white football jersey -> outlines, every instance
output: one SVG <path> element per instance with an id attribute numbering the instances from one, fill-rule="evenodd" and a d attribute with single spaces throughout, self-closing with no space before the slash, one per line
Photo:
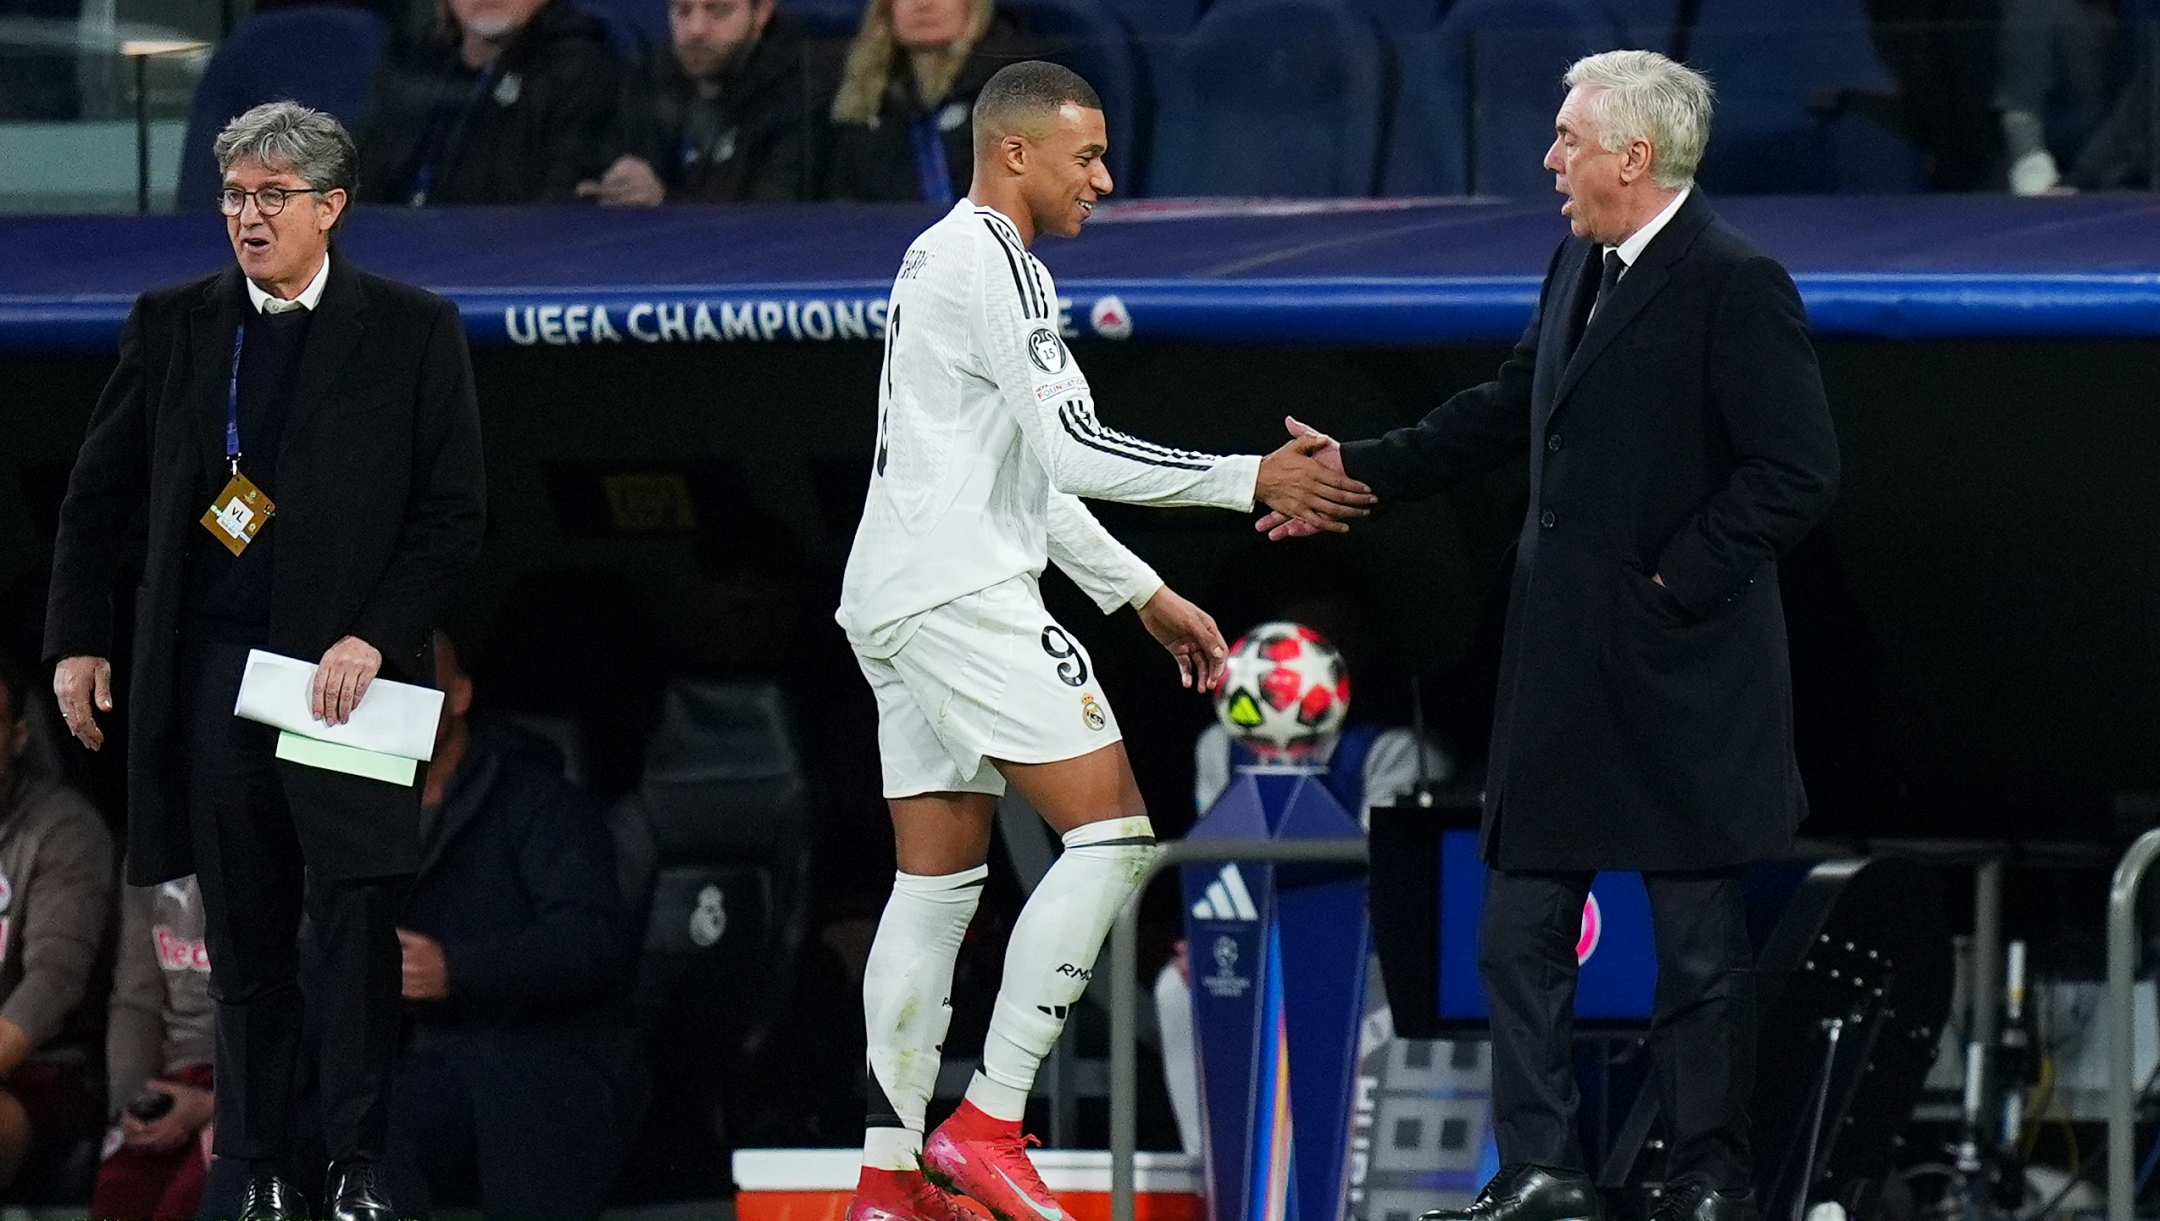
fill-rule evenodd
<path id="1" fill-rule="evenodd" d="M 1222 457 L 1160 446 L 1108 429 L 1097 420 L 1086 379 L 1059 335 L 1059 301 L 1050 274 L 1026 249 L 1006 216 L 965 199 L 909 246 L 891 292 L 880 381 L 877 446 L 866 505 L 846 569 L 838 620 L 857 649 L 872 657 L 889 656 L 905 642 L 914 617 L 958 598 L 1025 574 L 1038 575 L 1052 558 L 1107 612 L 1160 587 L 1155 573 L 1107 533 L 1076 498 L 1080 496 L 1152 505 L 1252 509 L 1259 457 Z"/>

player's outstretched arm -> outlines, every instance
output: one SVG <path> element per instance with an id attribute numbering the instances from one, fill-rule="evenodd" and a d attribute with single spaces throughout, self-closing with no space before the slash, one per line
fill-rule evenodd
<path id="1" fill-rule="evenodd" d="M 974 322 L 986 372 L 1013 411 L 1027 445 L 1044 467 L 1054 489 L 1073 495 L 1159 506 L 1203 506 L 1249 511 L 1257 499 L 1322 529 L 1341 529 L 1336 523 L 1361 514 L 1370 494 L 1345 476 L 1323 470 L 1290 447 L 1266 459 L 1249 455 L 1221 456 L 1160 445 L 1106 427 L 1097 417 L 1088 383 L 1058 332 L 1056 289 L 1047 273 L 992 218 L 984 218 L 973 275 Z"/>
<path id="2" fill-rule="evenodd" d="M 1140 617 L 1147 630 L 1176 658 L 1184 686 L 1205 692 L 1214 690 L 1221 682 L 1227 663 L 1227 648 L 1216 622 L 1205 612 L 1164 585 L 1139 609 Z"/>

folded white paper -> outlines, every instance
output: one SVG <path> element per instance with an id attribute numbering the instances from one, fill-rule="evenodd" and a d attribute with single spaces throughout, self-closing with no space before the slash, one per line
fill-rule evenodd
<path id="1" fill-rule="evenodd" d="M 310 711 L 310 691 L 317 665 L 259 650 L 250 650 L 234 714 L 306 738 L 419 761 L 431 759 L 444 695 L 438 690 L 377 678 L 369 687 L 349 721 L 336 727 L 315 719 Z"/>

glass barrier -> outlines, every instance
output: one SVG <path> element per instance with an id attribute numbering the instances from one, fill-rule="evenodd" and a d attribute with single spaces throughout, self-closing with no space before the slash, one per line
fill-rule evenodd
<path id="1" fill-rule="evenodd" d="M 211 43 L 171 27 L 139 23 L 93 26 L 88 22 L 0 18 L 0 213 L 143 212 L 168 209 L 174 197 L 187 108 L 211 51 Z"/>
<path id="2" fill-rule="evenodd" d="M 1754 25 L 1718 17 L 1747 5 L 1707 5 L 1690 29 L 1604 17 L 1578 25 L 1508 25 L 1509 9 L 1467 6 L 1441 21 L 1390 20 L 1385 0 L 1227 0 L 1250 20 L 1197 19 L 1168 0 L 1119 7 L 1120 0 L 1010 0 L 978 50 L 1062 61 L 1093 81 L 1105 99 L 1116 198 L 1539 198 L 1553 188 L 1543 164 L 1568 64 L 1615 46 L 1645 46 L 1684 58 L 1712 76 L 1718 95 L 1713 134 L 1697 180 L 1719 194 L 2150 188 L 2160 177 L 2154 130 L 2160 111 L 2160 76 L 2152 71 L 2160 24 L 2107 23 L 2105 28 L 2065 32 L 2018 14 L 1996 23 Z M 177 7 L 205 0 L 128 0 L 173 23 L 0 19 L 0 212 L 167 211 L 175 198 L 190 98 L 217 48 L 192 37 Z M 797 0 L 788 8 L 806 31 L 799 70 L 815 164 L 788 194 L 805 198 L 918 196 L 919 156 L 933 153 L 905 133 L 906 109 L 883 108 L 884 137 L 860 140 L 830 121 L 861 9 L 853 0 Z M 624 62 L 673 56 L 660 0 L 577 0 Z M 965 186 L 964 103 L 929 108 L 947 143 L 948 171 Z M 980 63 L 960 69 L 961 93 L 982 74 Z M 858 174 L 862 157 L 897 159 Z M 491 81 L 498 102 L 513 82 Z M 2098 48 L 2081 59 L 2063 47 Z"/>

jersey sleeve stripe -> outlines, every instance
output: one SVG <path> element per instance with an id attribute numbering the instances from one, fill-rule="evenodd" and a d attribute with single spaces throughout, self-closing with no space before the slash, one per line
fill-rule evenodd
<path id="1" fill-rule="evenodd" d="M 1024 317 L 1029 318 L 1041 317 L 1036 294 L 1033 290 L 1028 278 L 1024 277 L 1010 241 L 995 221 L 985 217 L 982 222 L 996 240 L 1006 260 L 1018 293 Z"/>
<path id="2" fill-rule="evenodd" d="M 1024 255 L 1029 275 L 1036 288 L 1038 299 L 1043 302 L 1042 316 L 1046 319 L 1053 317 L 1053 307 L 1056 303 L 1047 286 L 1048 272 L 1043 266 L 1030 252 Z"/>
<path id="3" fill-rule="evenodd" d="M 1118 443 L 1131 440 L 1113 432 L 1103 436 L 1079 423 L 1074 402 L 1069 402 L 1060 410 L 1060 419 L 1067 433 L 1080 444 L 1110 455 L 1155 466 L 1206 472 L 1213 469 L 1213 462 L 1177 460 L 1139 450 L 1137 446 L 1129 447 Z"/>
<path id="4" fill-rule="evenodd" d="M 1069 411 L 1077 425 L 1099 439 L 1119 444 L 1137 453 L 1145 453 L 1171 460 L 1206 462 L 1211 466 L 1217 457 L 1202 452 L 1173 448 L 1118 432 L 1102 425 L 1091 404 L 1085 400 L 1073 399 L 1065 404 L 1063 410 Z"/>

